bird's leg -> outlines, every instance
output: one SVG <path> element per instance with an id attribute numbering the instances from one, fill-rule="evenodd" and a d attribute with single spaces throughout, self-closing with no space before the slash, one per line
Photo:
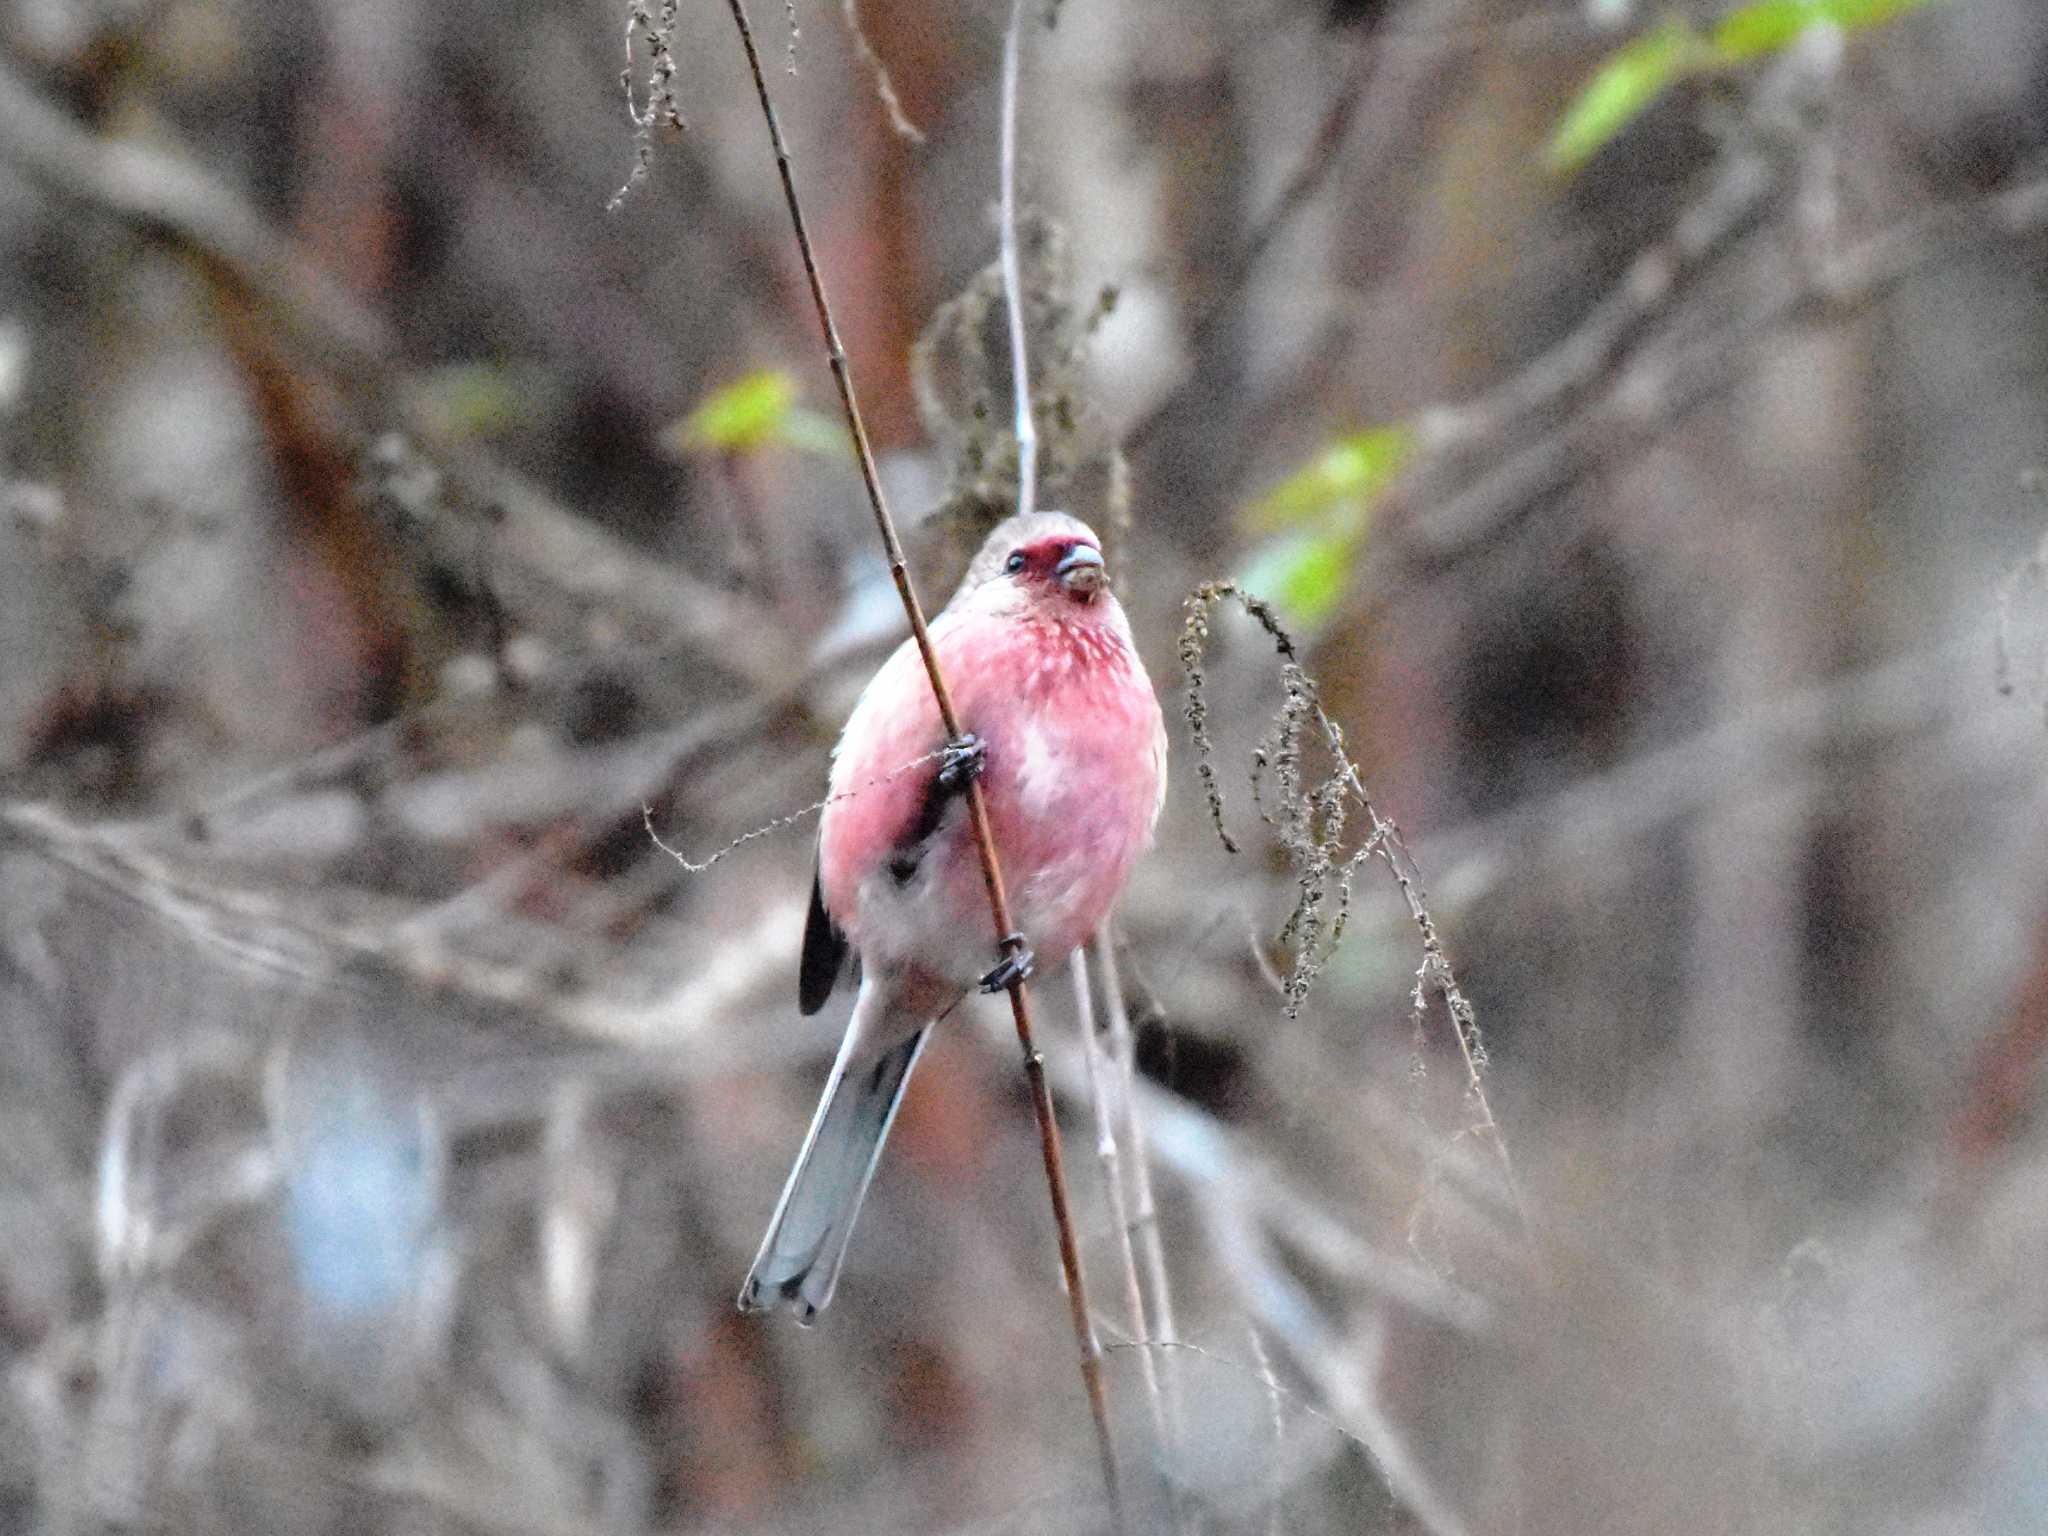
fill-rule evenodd
<path id="1" fill-rule="evenodd" d="M 979 987 L 984 993 L 995 994 L 1006 990 L 1014 983 L 1027 979 L 1034 972 L 1035 956 L 1022 934 L 1013 932 L 1005 936 L 1001 942 L 1005 957 L 980 980 Z"/>
<path id="2" fill-rule="evenodd" d="M 941 756 L 937 779 L 938 787 L 949 793 L 963 792 L 969 783 L 980 776 L 985 766 L 986 754 L 985 745 L 979 737 L 970 732 L 963 732 L 958 739 L 948 743 Z"/>

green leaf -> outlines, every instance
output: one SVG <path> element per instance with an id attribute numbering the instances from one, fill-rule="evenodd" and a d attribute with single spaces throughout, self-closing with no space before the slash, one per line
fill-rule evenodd
<path id="1" fill-rule="evenodd" d="M 1675 17 L 1612 53 L 1567 110 L 1544 153 L 1550 170 L 1563 175 L 1581 168 L 1679 80 L 1689 74 L 1728 68 L 1784 50 L 1811 26 L 1828 22 L 1848 32 L 1867 30 L 1924 7 L 1930 0 L 1755 0 L 1723 15 L 1704 37 Z"/>
<path id="2" fill-rule="evenodd" d="M 1241 576 L 1244 588 L 1274 602 L 1305 627 L 1318 625 L 1332 614 L 1348 587 L 1359 544 L 1356 538 L 1333 533 L 1318 534 L 1298 533 L 1283 535 L 1256 553 Z"/>
<path id="3" fill-rule="evenodd" d="M 1328 618 L 1342 598 L 1365 540 L 1376 501 L 1404 470 L 1415 449 L 1415 433 L 1400 424 L 1369 428 L 1336 439 L 1303 467 L 1273 487 L 1247 510 L 1245 522 L 1252 531 L 1277 535 L 1254 553 L 1242 579 L 1247 589 L 1272 599 L 1297 622 L 1311 627 Z"/>
<path id="4" fill-rule="evenodd" d="M 1335 519 L 1361 526 L 1372 502 L 1395 480 L 1412 454 L 1415 436 L 1408 427 L 1397 425 L 1368 429 L 1337 440 L 1303 468 L 1279 483 L 1252 505 L 1250 523 L 1256 530 L 1271 531 Z"/>
<path id="5" fill-rule="evenodd" d="M 1829 22 L 1847 33 L 1863 33 L 1924 7 L 1928 0 L 1757 0 L 1725 15 L 1714 26 L 1714 51 L 1728 63 L 1739 63 L 1787 48 L 1805 29 Z"/>
<path id="6" fill-rule="evenodd" d="M 1819 0 L 1760 0 L 1724 15 L 1712 29 L 1711 44 L 1718 57 L 1729 64 L 1743 62 L 1783 50 L 1809 26 L 1824 18 Z"/>
<path id="7" fill-rule="evenodd" d="M 1555 173 L 1566 174 L 1579 169 L 1662 96 L 1670 86 L 1701 63 L 1701 40 L 1684 21 L 1672 19 L 1620 48 L 1606 60 L 1568 108 L 1544 153 L 1547 166 Z"/>
<path id="8" fill-rule="evenodd" d="M 712 392 L 680 421 L 662 431 L 662 442 L 676 453 L 750 455 L 770 446 L 782 446 L 828 458 L 844 458 L 850 450 L 845 430 L 838 421 L 799 404 L 797 386 L 789 374 L 780 370 L 766 369 L 754 371 Z"/>
<path id="9" fill-rule="evenodd" d="M 785 371 L 760 369 L 714 391 L 671 430 L 673 443 L 684 451 L 746 454 L 786 438 L 788 421 L 798 399 L 795 383 Z"/>
<path id="10" fill-rule="evenodd" d="M 1871 29 L 1924 7 L 1929 0 L 1756 0 L 1725 15 L 1714 27 L 1710 39 L 1713 49 L 1725 63 L 1740 63 L 1783 50 L 1809 27 L 1829 22 L 1850 33 Z"/>
<path id="11" fill-rule="evenodd" d="M 1925 7 L 1930 0 L 1818 0 L 1824 17 L 1851 33 L 1884 24 Z"/>

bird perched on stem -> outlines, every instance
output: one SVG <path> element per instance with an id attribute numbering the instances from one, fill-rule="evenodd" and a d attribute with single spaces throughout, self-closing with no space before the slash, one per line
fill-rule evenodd
<path id="1" fill-rule="evenodd" d="M 1049 512 L 1010 518 L 991 534 L 929 632 L 965 737 L 949 744 L 918 650 L 907 640 L 873 677 L 850 717 L 835 751 L 800 967 L 799 1004 L 806 1015 L 822 1008 L 851 956 L 860 984 L 851 1019 L 812 1123 L 738 1300 L 743 1310 L 787 1302 L 807 1324 L 829 1303 L 883 1143 L 931 1027 L 973 987 L 999 991 L 1015 974 L 1062 959 L 1095 933 L 1148 843 L 1164 797 L 1166 742 L 1161 713 L 1092 531 L 1073 516 Z M 972 778 L 979 776 L 1021 943 L 993 971 L 987 891 L 965 801 Z M 944 749 L 925 771 L 902 773 L 902 767 Z"/>

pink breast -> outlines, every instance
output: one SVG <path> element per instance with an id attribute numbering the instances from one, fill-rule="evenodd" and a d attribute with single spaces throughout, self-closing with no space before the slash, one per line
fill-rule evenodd
<path id="1" fill-rule="evenodd" d="M 981 687 L 962 703 L 963 718 L 987 722 L 989 766 L 984 783 L 1015 920 L 1045 961 L 1053 962 L 1093 935 L 1150 839 L 1163 769 L 1158 705 L 1142 670 L 1117 636 L 1088 626 L 1019 626 L 992 649 L 994 665 L 965 675 L 1012 678 L 1013 687 Z"/>
<path id="2" fill-rule="evenodd" d="M 1013 615 L 962 619 L 935 629 L 934 638 L 963 725 L 987 744 L 983 785 L 1015 923 L 1047 964 L 1055 962 L 1094 933 L 1150 839 L 1164 767 L 1159 709 L 1142 668 L 1119 634 L 1091 624 L 1042 624 Z M 965 830 L 929 853 L 923 877 L 939 881 L 939 902 L 863 911 L 864 890 L 886 906 L 893 891 L 871 879 L 915 824 L 935 766 L 897 771 L 936 748 L 942 733 L 920 662 L 907 645 L 887 662 L 850 721 L 833 776 L 834 802 L 821 827 L 821 871 L 828 908 L 857 946 L 955 950 L 947 973 L 966 977 L 985 969 L 992 929 L 978 851 Z M 914 933 L 900 924 L 926 930 L 936 915 L 946 934 Z"/>

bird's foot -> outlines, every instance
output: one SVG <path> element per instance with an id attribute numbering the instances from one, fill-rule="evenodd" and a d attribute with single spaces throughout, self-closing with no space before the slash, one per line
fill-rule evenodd
<path id="1" fill-rule="evenodd" d="M 950 792 L 964 791 L 968 784 L 980 776 L 985 766 L 986 750 L 983 740 L 971 733 L 963 733 L 958 739 L 947 744 L 941 757 L 937 778 L 940 788 Z"/>
<path id="2" fill-rule="evenodd" d="M 981 979 L 979 985 L 982 992 L 990 994 L 999 993 L 1030 977 L 1035 967 L 1035 956 L 1021 933 L 1011 933 L 1002 940 L 1005 958 Z"/>

